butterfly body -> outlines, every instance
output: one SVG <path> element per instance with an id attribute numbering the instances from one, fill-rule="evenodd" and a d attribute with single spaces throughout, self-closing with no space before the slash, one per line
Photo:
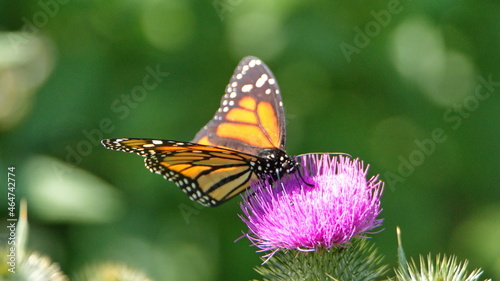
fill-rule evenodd
<path id="1" fill-rule="evenodd" d="M 248 188 L 251 181 L 269 178 L 275 179 L 295 171 L 298 163 L 284 151 L 285 141 L 285 121 L 282 101 L 277 83 L 272 73 L 257 57 L 246 57 L 238 65 L 227 87 L 219 108 L 211 121 L 199 131 L 191 142 L 167 140 L 124 138 L 103 140 L 102 144 L 109 149 L 135 153 L 145 157 L 145 165 L 150 171 L 161 175 L 166 179 L 175 183 L 187 194 L 190 199 L 206 206 L 216 206 L 228 200 Z"/>
<path id="2" fill-rule="evenodd" d="M 284 151 L 280 149 L 273 148 L 261 150 L 258 154 L 262 163 L 265 163 L 266 167 L 270 167 L 270 169 L 266 169 L 265 173 L 272 176 L 273 172 L 277 172 L 274 175 L 278 175 L 278 177 L 282 176 L 284 172 L 285 173 L 291 173 L 296 169 L 297 164 L 294 158 L 290 156 Z"/>

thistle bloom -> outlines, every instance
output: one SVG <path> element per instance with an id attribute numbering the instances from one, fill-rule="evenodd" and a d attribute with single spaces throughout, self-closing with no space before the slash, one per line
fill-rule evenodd
<path id="1" fill-rule="evenodd" d="M 328 249 L 337 246 L 344 246 L 355 236 L 364 237 L 363 234 L 382 224 L 382 220 L 376 218 L 380 213 L 380 198 L 383 188 L 383 183 L 379 181 L 377 176 L 367 179 L 367 170 L 363 166 L 363 162 L 343 156 L 332 156 L 328 154 L 308 154 L 297 157 L 300 163 L 300 173 L 283 178 L 272 185 L 267 181 L 262 181 L 252 184 L 252 194 L 248 194 L 241 205 L 244 215 L 241 219 L 249 226 L 249 231 L 246 235 L 261 252 L 271 250 L 270 256 L 279 249 L 297 249 L 303 251 L 313 251 L 320 248 Z"/>

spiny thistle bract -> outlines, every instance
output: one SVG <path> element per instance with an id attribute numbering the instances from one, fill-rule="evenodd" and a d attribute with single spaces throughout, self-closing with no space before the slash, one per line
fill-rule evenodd
<path id="1" fill-rule="evenodd" d="M 445 254 L 442 258 L 438 253 L 434 262 L 433 258 L 429 254 L 425 260 L 423 256 L 419 256 L 419 265 L 413 259 L 405 265 L 401 265 L 396 271 L 396 281 L 473 281 L 479 280 L 480 275 L 482 274 L 482 270 L 476 269 L 469 274 L 467 270 L 468 260 L 458 263 L 456 257 L 452 255 L 449 259 Z"/>
<path id="2" fill-rule="evenodd" d="M 281 281 L 309 280 L 314 281 L 359 281 L 380 280 L 386 271 L 387 265 L 381 265 L 382 256 L 378 254 L 375 246 L 365 239 L 359 238 L 355 238 L 349 246 L 344 248 L 321 249 L 314 252 L 303 252 L 296 250 L 279 251 L 275 254 L 265 263 L 255 269 L 264 277 L 264 280 Z"/>

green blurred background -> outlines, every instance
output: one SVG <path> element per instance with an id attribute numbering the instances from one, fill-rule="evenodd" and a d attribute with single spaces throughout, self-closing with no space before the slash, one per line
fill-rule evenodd
<path id="1" fill-rule="evenodd" d="M 246 280 L 259 277 L 252 268 L 262 261 L 246 239 L 234 242 L 247 229 L 238 217 L 240 198 L 216 208 L 202 208 L 191 202 L 175 185 L 146 170 L 139 156 L 105 150 L 98 142 L 101 138 L 136 137 L 170 139 L 188 141 L 214 115 L 227 82 L 240 59 L 250 54 L 261 58 L 272 69 L 280 85 L 287 117 L 287 151 L 292 155 L 310 152 L 346 152 L 370 164 L 370 175 L 380 174 L 386 185 L 383 202 L 384 231 L 373 236 L 387 263 L 396 266 L 396 226 L 401 226 L 406 253 L 412 257 L 438 252 L 458 255 L 459 260 L 470 259 L 471 268 L 483 267 L 485 277 L 500 279 L 500 112 L 500 7 L 498 1 L 334 1 L 326 2 L 243 0 L 187 1 L 150 0 L 140 1 L 91 1 L 75 0 L 5 1 L 0 1 L 0 138 L 1 196 L 5 199 L 7 166 L 16 166 L 17 196 L 28 198 L 30 230 L 29 248 L 47 255 L 71 276 L 87 265 L 113 260 L 141 270 L 156 280 Z M 144 78 L 156 70 L 166 74 L 157 77 L 157 85 L 141 92 Z M 7 207 L 0 208 L 2 245 L 6 240 Z"/>

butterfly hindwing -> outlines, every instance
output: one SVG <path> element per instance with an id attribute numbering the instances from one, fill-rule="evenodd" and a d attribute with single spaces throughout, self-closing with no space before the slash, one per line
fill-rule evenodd
<path id="1" fill-rule="evenodd" d="M 276 148 L 283 149 L 285 145 L 285 120 L 280 91 L 277 82 L 269 68 L 260 60 L 254 57 L 245 57 L 238 65 L 225 91 L 220 107 L 213 118 L 195 137 L 193 142 L 202 144 L 225 147 L 255 155 L 267 148 Z"/>
<path id="2" fill-rule="evenodd" d="M 257 157 L 235 151 L 192 143 L 165 140 L 121 138 L 123 139 L 108 139 L 103 141 L 103 145 L 109 149 L 132 152 L 145 157 L 145 165 L 151 172 L 160 174 L 166 179 L 174 182 L 193 200 L 207 206 L 216 206 L 226 201 L 248 188 L 250 180 L 256 178 L 251 169 L 252 163 L 257 163 Z"/>

